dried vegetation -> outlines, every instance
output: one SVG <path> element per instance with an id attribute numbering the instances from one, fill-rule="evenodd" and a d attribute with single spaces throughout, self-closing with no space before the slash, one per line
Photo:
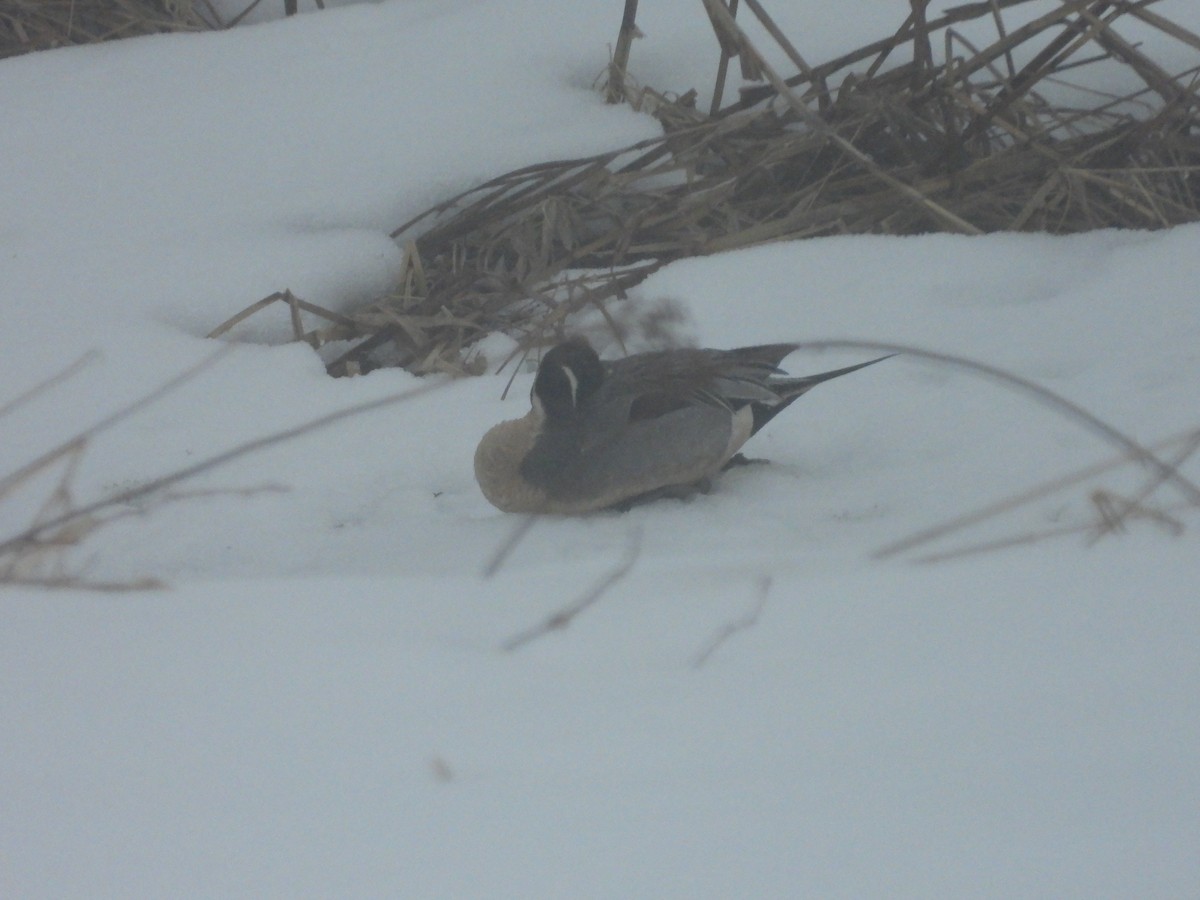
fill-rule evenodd
<path id="1" fill-rule="evenodd" d="M 1200 50 L 1200 37 L 1151 11 L 1152 1 L 1065 0 L 1009 29 L 1004 15 L 1038 0 L 993 0 L 960 6 L 935 21 L 925 19 L 925 0 L 913 0 L 908 18 L 893 34 L 821 65 L 809 65 L 756 0 L 743 0 L 763 33 L 769 34 L 798 73 L 786 78 L 774 69 L 722 0 L 701 0 L 714 27 L 721 53 L 720 86 L 729 60 L 739 59 L 744 76 L 762 80 L 726 107 L 700 111 L 695 92 L 674 99 L 638 85 L 614 62 L 606 90 L 659 118 L 663 136 L 592 157 L 541 163 L 497 176 L 420 214 L 392 232 L 405 249 L 403 278 L 388 295 L 341 315 L 281 293 L 255 305 L 288 304 L 295 338 L 317 346 L 348 341 L 326 357 L 335 376 L 393 364 L 419 371 L 467 369 L 470 345 L 495 330 L 513 335 L 525 349 L 551 340 L 577 311 L 597 309 L 621 340 L 631 315 L 615 299 L 671 260 L 764 243 L 830 234 L 1028 231 L 1067 233 L 1105 227 L 1160 228 L 1200 218 L 1199 67 L 1170 72 L 1120 33 L 1124 25 L 1155 29 L 1186 49 Z M 1117 97 L 1068 87 L 1103 65 L 1138 86 Z M 972 21 L 991 23 L 992 42 L 976 47 L 960 31 Z M 634 1 L 629 0 L 618 52 L 625 46 Z M 216 328 L 223 335 L 255 307 Z"/>
<path id="2" fill-rule="evenodd" d="M 416 387 L 325 414 L 280 431 L 248 441 L 157 477 L 117 488 L 90 502 L 80 502 L 75 495 L 75 477 L 77 468 L 94 440 L 189 382 L 220 361 L 233 348 L 225 346 L 21 466 L 0 477 L 0 584 L 50 588 L 84 588 L 96 590 L 129 590 L 161 587 L 161 582 L 152 578 L 115 582 L 94 580 L 84 569 L 70 565 L 68 552 L 86 542 L 94 533 L 115 521 L 143 515 L 168 503 L 216 494 L 240 496 L 287 490 L 276 483 L 236 489 L 183 489 L 181 485 L 236 459 L 257 453 L 302 435 L 328 427 L 365 412 L 398 404 L 439 389 L 445 382 L 427 381 Z M 49 378 L 0 405 L 0 420 L 76 377 L 99 356 L 91 352 Z M 19 521 L 30 496 L 39 498 L 25 525 L 10 526 L 9 521 Z"/>
<path id="3" fill-rule="evenodd" d="M 0 59 L 33 51 L 166 32 L 207 30 L 218 26 L 220 19 L 206 0 L 0 0 Z"/>
<path id="4" fill-rule="evenodd" d="M 299 0 L 245 0 L 246 5 L 230 18 L 224 19 L 211 0 L 0 0 L 0 59 L 36 51 L 76 45 L 89 44 L 159 33 L 215 30 L 234 27 L 259 6 L 281 8 L 286 16 L 299 12 Z M 324 0 L 306 0 L 315 9 L 324 9 Z"/>
<path id="5" fill-rule="evenodd" d="M 907 18 L 894 33 L 828 62 L 811 66 L 757 0 L 698 0 L 713 26 L 720 65 L 713 96 L 723 96 L 727 67 L 735 58 L 751 85 L 728 106 L 699 110 L 695 91 L 675 98 L 638 85 L 626 71 L 636 26 L 636 0 L 627 0 L 606 85 L 610 101 L 627 101 L 661 121 L 663 136 L 592 157 L 548 162 L 505 173 L 427 210 L 392 231 L 405 250 L 402 278 L 387 295 L 341 314 L 283 291 L 258 301 L 213 330 L 217 337 L 266 307 L 286 306 L 294 338 L 323 348 L 331 375 L 351 374 L 393 364 L 417 371 L 474 371 L 470 349 L 482 336 L 503 330 L 528 348 L 554 338 L 583 309 L 597 310 L 620 341 L 632 324 L 651 331 L 671 324 L 612 301 L 674 259 L 770 242 L 830 234 L 1027 231 L 1069 233 L 1104 227 L 1158 228 L 1200 219 L 1200 65 L 1179 72 L 1145 54 L 1130 34 L 1151 29 L 1187 51 L 1200 51 L 1200 37 L 1152 10 L 1156 0 L 985 0 L 956 7 L 938 19 L 927 18 L 928 0 L 910 0 Z M 162 31 L 227 27 L 264 1 L 252 0 L 234 22 L 223 22 L 208 0 L 0 0 L 0 55 Z M 1067 86 L 1099 81 L 1136 85 L 1116 96 Z M 972 42 L 964 33 L 987 23 L 991 38 Z M 790 78 L 773 68 L 766 55 L 789 60 Z M 739 13 L 753 22 L 756 40 L 738 22 Z M 284 11 L 295 12 L 297 0 L 284 0 Z M 755 41 L 774 44 L 764 54 Z"/>

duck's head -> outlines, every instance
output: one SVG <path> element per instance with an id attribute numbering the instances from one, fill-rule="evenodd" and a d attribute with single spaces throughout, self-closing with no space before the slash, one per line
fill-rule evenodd
<path id="1" fill-rule="evenodd" d="M 500 423 L 486 433 L 477 448 L 474 461 L 476 478 L 487 499 L 499 509 L 511 512 L 575 512 L 575 503 L 553 500 L 543 487 L 526 477 L 525 468 L 555 468 L 555 455 L 577 442 L 583 407 L 599 390 L 606 376 L 605 366 L 586 339 L 575 337 L 558 344 L 544 355 L 531 388 L 531 410 L 521 418 Z"/>
<path id="2" fill-rule="evenodd" d="M 579 410 L 599 389 L 605 378 L 605 367 L 588 341 L 581 337 L 573 337 L 555 346 L 546 353 L 539 366 L 531 391 L 531 404 L 534 411 L 542 416 L 548 424 L 573 422 L 577 419 Z"/>

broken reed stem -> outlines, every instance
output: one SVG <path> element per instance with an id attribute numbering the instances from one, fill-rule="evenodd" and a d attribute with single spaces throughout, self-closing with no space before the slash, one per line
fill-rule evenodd
<path id="1" fill-rule="evenodd" d="M 625 0 L 621 24 L 609 72 L 609 79 L 606 94 L 606 103 L 615 104 L 626 100 L 626 81 L 629 57 L 633 40 L 637 33 L 636 19 L 638 0 Z"/>
<path id="2" fill-rule="evenodd" d="M 728 70 L 728 66 L 731 56 L 725 46 L 721 44 L 717 73 L 710 105 L 709 116 L 715 116 L 719 110 L 724 93 Z M 729 10 L 731 17 L 737 18 L 739 0 L 729 0 Z"/>

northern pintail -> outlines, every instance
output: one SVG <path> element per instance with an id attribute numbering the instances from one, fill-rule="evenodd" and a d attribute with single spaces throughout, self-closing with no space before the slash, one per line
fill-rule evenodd
<path id="1" fill-rule="evenodd" d="M 481 440 L 474 457 L 475 476 L 487 500 L 506 512 L 577 514 L 613 507 L 624 507 L 661 496 L 683 496 L 708 489 L 712 479 L 733 461 L 743 461 L 738 451 L 767 422 L 815 385 L 868 366 L 888 357 L 805 377 L 786 377 L 778 364 L 799 345 L 787 342 L 726 350 L 680 349 L 643 353 L 603 362 L 585 339 L 576 336 L 553 347 L 542 358 L 531 392 L 531 410 L 524 417 L 495 425 Z"/>

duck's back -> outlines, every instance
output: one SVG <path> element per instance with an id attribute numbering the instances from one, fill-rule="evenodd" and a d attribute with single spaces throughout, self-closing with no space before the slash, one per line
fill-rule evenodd
<path id="1" fill-rule="evenodd" d="M 705 405 L 688 405 L 654 418 L 627 420 L 622 428 L 608 430 L 603 436 L 588 442 L 575 440 L 575 435 L 543 435 L 521 465 L 522 477 L 541 488 L 555 501 L 576 508 L 604 508 L 665 487 L 688 485 L 715 475 L 740 443 L 734 439 L 734 419 L 727 410 Z"/>

